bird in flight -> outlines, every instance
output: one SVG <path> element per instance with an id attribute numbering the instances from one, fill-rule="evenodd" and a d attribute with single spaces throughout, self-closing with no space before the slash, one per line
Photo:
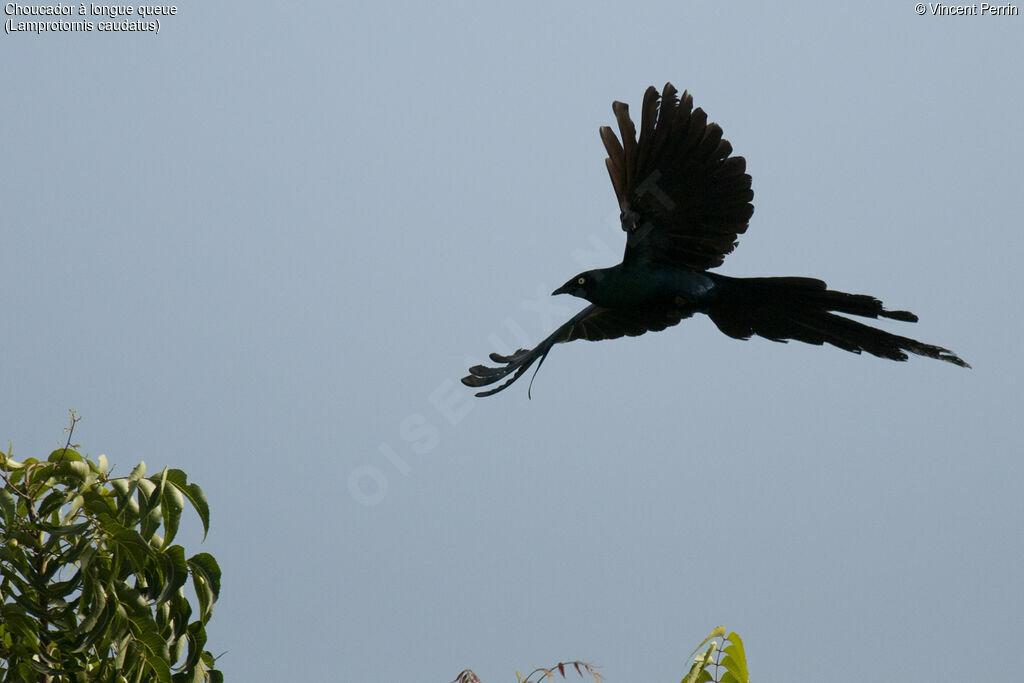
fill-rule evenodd
<path id="1" fill-rule="evenodd" d="M 591 303 L 532 349 L 520 349 L 507 356 L 491 353 L 489 357 L 498 367 L 475 365 L 461 381 L 469 387 L 484 387 L 509 378 L 497 387 L 475 394 L 486 397 L 507 388 L 537 361 L 537 371 L 555 344 L 579 340 L 599 341 L 663 330 L 696 313 L 704 313 L 728 336 L 744 340 L 756 335 L 778 342 L 794 340 L 817 345 L 828 343 L 845 350 L 904 362 L 910 353 L 971 367 L 951 351 L 872 327 L 839 314 L 917 322 L 917 316 L 907 311 L 886 311 L 882 302 L 872 296 L 829 290 L 822 280 L 804 277 L 735 278 L 712 272 L 736 246 L 736 236 L 745 232 L 753 211 L 751 182 L 743 157 L 732 156 L 732 148 L 717 124 L 708 122 L 705 111 L 693 107 L 692 96 L 685 90 L 680 98 L 670 82 L 660 95 L 652 85 L 644 94 L 638 139 L 626 103 L 612 103 L 622 142 L 607 125 L 599 130 L 607 155 L 606 164 L 619 205 L 622 230 L 627 234 L 623 261 L 615 266 L 579 273 L 553 292 L 581 297 Z"/>

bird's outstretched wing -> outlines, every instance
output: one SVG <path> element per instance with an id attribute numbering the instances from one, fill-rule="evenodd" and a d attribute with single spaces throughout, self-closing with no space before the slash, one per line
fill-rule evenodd
<path id="1" fill-rule="evenodd" d="M 725 256 L 734 249 L 737 235 L 743 233 L 753 212 L 751 178 L 745 171 L 745 159 L 731 156 L 732 148 L 717 124 L 708 122 L 706 114 L 699 108 L 693 109 L 692 95 L 684 91 L 680 99 L 671 83 L 667 83 L 660 97 L 653 85 L 644 93 L 639 140 L 626 104 L 615 101 L 613 107 L 622 139 L 621 143 L 610 127 L 601 127 L 600 134 L 608 155 L 606 163 L 619 204 L 623 230 L 627 232 L 626 262 L 633 259 L 703 270 L 721 265 Z"/>
<path id="2" fill-rule="evenodd" d="M 509 379 L 496 388 L 476 393 L 478 397 L 490 396 L 505 389 L 518 379 L 534 362 L 538 362 L 536 374 L 547 355 L 555 344 L 581 339 L 593 341 L 640 335 L 648 331 L 659 331 L 676 324 L 693 313 L 684 308 L 621 310 L 607 309 L 591 304 L 557 329 L 533 349 L 520 349 L 507 356 L 494 353 L 489 354 L 491 360 L 502 365 L 495 367 L 479 365 L 471 367 L 468 375 L 460 380 L 469 387 L 481 387 L 495 383 L 510 375 Z"/>

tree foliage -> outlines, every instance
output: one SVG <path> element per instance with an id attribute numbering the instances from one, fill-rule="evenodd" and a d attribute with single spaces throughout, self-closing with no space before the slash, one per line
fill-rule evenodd
<path id="1" fill-rule="evenodd" d="M 691 654 L 691 657 L 703 649 L 702 653 L 696 657 L 689 671 L 683 679 L 681 683 L 750 683 L 743 643 L 738 634 L 730 631 L 727 636 L 725 626 L 719 626 L 712 631 Z M 551 668 L 537 668 L 524 677 L 517 670 L 516 675 L 518 683 L 539 683 L 543 681 L 554 681 L 558 675 L 565 679 L 568 673 L 575 671 L 581 678 L 592 678 L 594 683 L 599 683 L 604 679 L 591 664 L 581 661 L 559 662 Z M 452 683 L 482 683 L 481 679 L 471 670 L 467 669 L 461 672 Z"/>
<path id="2" fill-rule="evenodd" d="M 220 569 L 213 556 L 202 552 L 186 558 L 184 547 L 173 544 L 186 502 L 197 512 L 206 534 L 209 529 L 209 509 L 204 493 L 181 470 L 165 469 L 147 478 L 145 462 L 135 467 L 128 476 L 113 478 L 105 456 L 85 458 L 73 447 L 69 433 L 67 446 L 52 452 L 46 460 L 14 460 L 12 450 L 0 454 L 0 667 L 1 681 L 218 682 L 224 679 L 206 645 L 206 628 L 220 589 Z M 194 610 L 185 592 L 190 579 L 196 605 Z M 77 418 L 72 412 L 72 431 Z"/>

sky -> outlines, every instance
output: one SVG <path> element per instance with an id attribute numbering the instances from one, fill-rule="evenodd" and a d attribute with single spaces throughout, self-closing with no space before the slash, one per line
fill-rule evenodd
<path id="1" fill-rule="evenodd" d="M 1023 635 L 1020 351 L 1024 191 L 1024 16 L 938 16 L 908 0 L 850 3 L 381 3 L 184 3 L 153 32 L 7 33 L 0 37 L 3 224 L 0 246 L 0 441 L 23 460 L 63 446 L 69 408 L 81 415 L 73 439 L 93 458 L 104 452 L 122 476 L 137 463 L 183 469 L 209 496 L 213 528 L 202 545 L 197 518 L 182 523 L 187 551 L 213 553 L 225 574 L 207 643 L 230 681 L 449 681 L 467 667 L 490 683 L 563 660 L 591 661 L 609 681 L 679 681 L 689 653 L 718 623 L 742 635 L 755 681 L 814 681 L 1002 679 Z M 645 88 L 670 81 L 691 93 L 747 162 L 755 193 L 752 225 L 719 271 L 732 276 L 807 275 L 919 314 L 919 324 L 884 322 L 884 328 L 956 351 L 973 370 L 921 358 L 898 363 L 824 347 L 729 339 L 702 315 L 645 337 L 555 347 L 527 396 L 525 381 L 492 398 L 477 399 L 457 380 L 489 353 L 533 345 L 585 304 L 547 294 L 580 270 L 618 263 L 624 244 L 598 133 L 617 98 L 638 108 Z"/>

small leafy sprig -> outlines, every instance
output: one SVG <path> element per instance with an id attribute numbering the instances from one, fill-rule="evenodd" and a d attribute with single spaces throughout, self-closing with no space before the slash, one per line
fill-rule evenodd
<path id="1" fill-rule="evenodd" d="M 732 632 L 726 633 L 725 626 L 717 626 L 694 650 L 691 657 L 707 645 L 702 654 L 698 655 L 682 683 L 749 683 L 749 676 L 743 642 L 738 633 Z"/>

